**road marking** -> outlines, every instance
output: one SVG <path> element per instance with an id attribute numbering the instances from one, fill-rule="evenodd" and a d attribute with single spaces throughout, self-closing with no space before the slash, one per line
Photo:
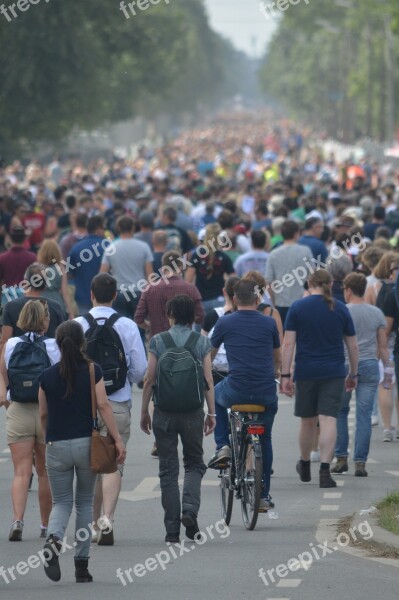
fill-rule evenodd
<path id="1" fill-rule="evenodd" d="M 5 463 L 9 461 L 9 459 L 7 458 L 0 458 L 0 463 Z"/>
<path id="2" fill-rule="evenodd" d="M 297 587 L 301 584 L 302 580 L 303 579 L 280 579 L 280 580 L 276 585 L 276 587 L 293 587 L 291 588 Z"/>
<path id="3" fill-rule="evenodd" d="M 387 473 L 394 476 L 399 477 L 399 471 L 384 471 Z"/>
<path id="4" fill-rule="evenodd" d="M 327 505 L 323 504 L 320 506 L 320 510 L 323 511 L 338 511 L 340 507 L 338 506 L 340 505 Z"/>
<path id="5" fill-rule="evenodd" d="M 326 492 L 323 494 L 323 498 L 328 499 L 337 499 L 342 497 L 343 493 L 341 492 Z"/>
<path id="6" fill-rule="evenodd" d="M 148 477 L 143 479 L 141 483 L 132 491 L 122 491 L 120 494 L 120 498 L 124 500 L 133 501 L 131 502 L 159 498 L 161 497 L 161 492 L 153 490 L 159 485 L 159 477 Z"/>
<path id="7" fill-rule="evenodd" d="M 142 480 L 140 484 L 139 483 L 133 491 L 122 491 L 119 496 L 121 499 L 133 502 L 146 500 L 160 498 L 161 496 L 161 492 L 159 488 L 159 477 L 147 477 Z M 204 480 L 202 483 L 203 486 L 215 487 L 219 486 L 219 480 Z M 183 480 L 179 480 L 180 486 L 183 482 Z"/>
<path id="8" fill-rule="evenodd" d="M 345 481 L 341 480 L 337 480 L 336 482 L 338 487 L 343 487 L 345 483 Z"/>
<path id="9" fill-rule="evenodd" d="M 368 458 L 367 461 L 367 463 L 372 464 L 379 464 L 379 461 L 375 460 L 371 458 Z"/>
<path id="10" fill-rule="evenodd" d="M 3 450 L 2 453 L 3 454 L 10 454 L 11 452 L 9 448 L 7 448 Z"/>

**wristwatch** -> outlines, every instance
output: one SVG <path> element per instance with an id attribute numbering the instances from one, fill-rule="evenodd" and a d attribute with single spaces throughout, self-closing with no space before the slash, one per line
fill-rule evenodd
<path id="1" fill-rule="evenodd" d="M 291 374 L 289 373 L 287 374 L 281 374 L 280 377 L 283 378 L 291 378 Z"/>

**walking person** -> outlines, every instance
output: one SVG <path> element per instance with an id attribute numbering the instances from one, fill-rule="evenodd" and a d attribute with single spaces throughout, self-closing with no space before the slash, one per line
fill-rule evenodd
<path id="1" fill-rule="evenodd" d="M 84 353 L 85 341 L 83 330 L 79 324 L 74 321 L 67 321 L 58 327 L 55 339 L 61 353 L 60 362 L 45 370 L 41 377 L 39 393 L 39 408 L 42 427 L 46 437 L 46 464 L 53 500 L 53 504 L 48 526 L 48 536 L 44 547 L 48 557 L 44 565 L 46 575 L 53 581 L 59 581 L 61 577 L 59 557 L 66 528 L 68 524 L 74 503 L 74 480 L 76 475 L 75 507 L 76 511 L 75 536 L 75 576 L 77 582 L 90 582 L 94 580 L 88 570 L 88 564 L 92 531 L 94 489 L 97 476 L 90 470 L 90 452 L 93 423 L 90 378 L 90 368 L 92 364 Z M 95 387 L 98 411 L 116 445 L 118 464 L 123 463 L 126 457 L 126 450 L 117 429 L 110 404 L 107 398 L 102 371 L 98 365 L 94 364 Z"/>
<path id="2" fill-rule="evenodd" d="M 118 431 L 126 447 L 130 438 L 132 395 L 132 384 L 143 380 L 147 367 L 147 360 L 137 325 L 129 318 L 119 315 L 112 307 L 117 295 L 117 280 L 108 273 L 100 273 L 91 281 L 91 300 L 93 307 L 90 312 L 76 319 L 83 329 L 87 342 L 87 353 L 103 369 L 106 390 Z M 114 545 L 114 515 L 121 488 L 125 464 L 121 463 L 115 473 L 101 475 L 97 482 L 94 508 L 95 532 L 92 537 L 98 545 Z M 99 423 L 100 432 L 105 436 L 107 431 L 106 423 L 100 418 Z M 104 509 L 101 515 L 101 505 Z"/>
<path id="3" fill-rule="evenodd" d="M 308 247 L 298 243 L 300 232 L 299 225 L 293 221 L 285 221 L 281 227 L 281 233 L 283 237 L 283 245 L 279 247 L 271 252 L 267 262 L 266 273 L 266 278 L 268 285 L 268 291 L 272 285 L 271 292 L 273 302 L 280 314 L 283 325 L 284 326 L 287 313 L 292 303 L 302 298 L 304 290 L 303 284 L 296 280 L 287 285 L 282 285 L 285 276 L 301 269 L 304 273 L 308 272 L 307 265 L 313 262 L 313 255 L 311 251 Z M 273 282 L 279 282 L 282 288 L 277 292 L 273 292 Z"/>
<path id="4" fill-rule="evenodd" d="M 4 405 L 7 409 L 7 439 L 14 467 L 14 477 L 12 485 L 12 498 L 14 515 L 8 541 L 21 541 L 28 493 L 34 463 L 38 479 L 38 489 L 39 507 L 41 516 L 40 537 L 46 537 L 49 516 L 51 508 L 51 495 L 45 465 L 45 442 L 39 419 L 38 393 L 39 389 L 38 381 L 42 370 L 59 361 L 59 352 L 54 339 L 44 337 L 50 320 L 47 302 L 31 300 L 25 304 L 20 314 L 17 325 L 24 334 L 22 337 L 11 337 L 3 347 L 0 363 L 0 370 L 3 386 L 9 386 L 10 390 L 6 398 L 4 390 L 0 398 L 0 406 Z"/>
<path id="5" fill-rule="evenodd" d="M 366 303 L 364 299 L 367 283 L 366 277 L 359 273 L 353 273 L 346 276 L 343 283 L 343 289 L 347 306 L 354 323 L 359 349 L 358 380 L 356 391 L 356 427 L 353 458 L 355 463 L 355 477 L 367 477 L 367 472 L 365 468 L 369 451 L 372 430 L 371 417 L 375 395 L 377 391 L 380 378 L 378 356 L 382 361 L 383 365 L 387 365 L 389 358 L 386 335 L 386 323 L 384 315 L 380 309 Z M 337 462 L 330 472 L 341 473 L 348 471 L 348 447 L 349 443 L 348 426 L 348 417 L 352 392 L 344 392 L 343 399 L 337 422 L 337 438 L 335 450 Z"/>
<path id="6" fill-rule="evenodd" d="M 194 251 L 190 260 L 192 266 L 188 267 L 185 274 L 185 279 L 189 284 L 194 282 L 202 298 L 205 313 L 214 308 L 223 306 L 224 301 L 223 294 L 224 283 L 226 278 L 234 274 L 234 270 L 233 265 L 230 259 L 222 249 L 224 245 L 219 241 L 222 231 L 220 225 L 217 223 L 206 225 L 206 231 L 204 239 L 204 245 L 208 250 L 206 257 L 198 249 Z"/>
<path id="7" fill-rule="evenodd" d="M 159 459 L 159 471 L 166 532 L 165 542 L 175 543 L 180 541 L 180 524 L 185 525 L 187 538 L 194 540 L 199 531 L 197 519 L 200 506 L 200 495 L 201 481 L 206 471 L 206 467 L 203 460 L 203 434 L 208 435 L 215 429 L 215 416 L 214 391 L 211 367 L 211 344 L 207 337 L 191 332 L 195 317 L 194 302 L 188 295 L 178 295 L 167 303 L 167 312 L 171 328 L 168 332 L 154 336 L 150 341 L 148 369 L 143 390 L 141 419 L 140 424 L 142 430 L 149 435 L 152 427 L 155 435 Z M 159 381 L 161 371 L 158 366 L 168 348 L 177 346 L 174 352 L 189 349 L 190 356 L 196 359 L 199 376 L 191 373 L 186 380 L 187 387 L 181 389 L 184 404 L 181 412 L 176 412 L 176 407 L 172 405 L 179 391 L 177 386 L 173 391 L 172 398 L 165 399 L 162 395 L 164 389 Z M 179 470 L 179 461 L 177 449 L 179 435 L 182 443 L 185 474 L 181 502 L 178 482 Z M 158 382 L 160 389 L 154 398 L 154 414 L 152 424 L 148 408 L 153 394 L 153 388 Z M 208 388 L 197 397 L 198 386 L 202 386 L 204 377 Z M 204 412 L 203 408 L 204 394 L 208 411 L 204 421 Z M 176 379 L 181 379 L 176 372 Z"/>
<path id="8" fill-rule="evenodd" d="M 320 463 L 319 484 L 321 488 L 336 487 L 336 481 L 331 478 L 330 465 L 333 456 L 336 440 L 336 421 L 340 409 L 344 387 L 348 393 L 356 388 L 358 377 L 358 350 L 353 320 L 346 306 L 332 297 L 332 277 L 326 270 L 318 270 L 308 277 L 309 296 L 293 303 L 287 315 L 283 346 L 281 384 L 281 392 L 291 396 L 294 392 L 294 385 L 291 370 L 295 352 L 295 416 L 302 418 L 299 436 L 300 458 L 295 467 L 302 482 L 311 481 L 310 455 L 314 441 L 318 421 L 320 429 Z M 344 342 L 348 351 L 349 373 L 345 367 Z"/>
<path id="9" fill-rule="evenodd" d="M 44 275 L 45 273 L 48 283 L 46 288 L 43 292 L 43 297 L 53 300 L 59 303 L 62 309 L 63 313 L 68 315 L 69 319 L 74 318 L 74 312 L 68 286 L 68 280 L 66 270 L 62 262 L 62 257 L 59 245 L 53 240 L 45 240 L 40 247 L 37 258 L 38 262 L 45 266 Z"/>

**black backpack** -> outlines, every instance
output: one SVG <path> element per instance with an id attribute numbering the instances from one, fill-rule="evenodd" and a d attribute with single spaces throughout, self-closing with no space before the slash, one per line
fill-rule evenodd
<path id="1" fill-rule="evenodd" d="M 96 319 L 89 313 L 83 315 L 89 324 L 89 328 L 85 334 L 87 345 L 87 354 L 94 362 L 100 365 L 103 371 L 104 381 L 107 394 L 109 395 L 123 388 L 126 382 L 128 370 L 124 348 L 121 340 L 118 334 L 113 327 L 116 321 L 120 318 L 119 314 L 115 313 L 101 325 L 97 321 L 103 321 L 103 318 Z"/>
<path id="2" fill-rule="evenodd" d="M 51 366 L 51 362 L 48 356 L 45 343 L 45 337 L 41 336 L 36 337 L 32 340 L 28 335 L 20 336 L 21 341 L 17 343 L 11 355 L 7 369 L 9 381 L 11 400 L 22 403 L 38 403 L 39 379 L 44 370 Z"/>
<path id="3" fill-rule="evenodd" d="M 154 387 L 154 401 L 156 406 L 163 411 L 175 413 L 185 413 L 201 408 L 204 402 L 205 386 L 205 380 L 202 362 L 193 353 L 200 336 L 198 333 L 192 332 L 184 346 L 178 348 L 169 332 L 160 334 L 165 346 L 165 350 L 159 358 L 157 365 L 156 383 Z"/>

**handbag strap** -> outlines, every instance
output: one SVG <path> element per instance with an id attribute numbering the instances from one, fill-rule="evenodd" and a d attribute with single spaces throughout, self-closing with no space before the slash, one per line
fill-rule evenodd
<path id="1" fill-rule="evenodd" d="M 95 376 L 94 363 L 89 363 L 90 384 L 91 390 L 91 400 L 92 410 L 93 424 L 93 428 L 96 429 L 97 419 L 97 401 L 95 387 Z"/>

